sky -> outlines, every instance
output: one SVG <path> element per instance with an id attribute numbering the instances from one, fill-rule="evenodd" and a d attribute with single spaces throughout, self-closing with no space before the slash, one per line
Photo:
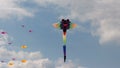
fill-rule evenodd
<path id="1" fill-rule="evenodd" d="M 4 61 L 5 62 L 0 62 L 0 68 L 116 68 L 120 68 L 120 53 L 119 55 L 120 49 L 120 10 L 119 5 L 120 7 L 120 1 L 118 0 L 0 0 L 0 53 L 0 61 Z M 60 22 L 61 19 L 70 19 L 70 21 L 77 24 L 77 27 L 74 29 L 68 30 L 67 35 L 67 60 L 64 64 L 63 58 L 62 45 L 63 47 L 62 36 L 62 31 L 53 27 L 52 24 Z M 14 64 L 14 65 L 10 67 L 7 64 L 11 62 L 15 63 Z M 22 44 L 27 46 L 27 48 L 25 49 L 21 49 Z M 21 63 L 22 58 L 27 60 L 27 62 L 25 63 Z M 15 58 L 14 62 L 10 59 Z M 3 35 L 2 32 L 6 32 Z M 24 27 L 21 26 L 24 25 Z M 31 30 L 31 32 L 28 31 Z M 12 44 L 7 44 L 10 43 Z"/>

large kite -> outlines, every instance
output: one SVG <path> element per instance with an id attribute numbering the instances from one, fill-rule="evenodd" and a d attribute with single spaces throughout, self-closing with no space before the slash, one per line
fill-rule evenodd
<path id="1" fill-rule="evenodd" d="M 64 20 L 66 19 L 63 19 L 59 22 L 61 23 L 57 23 L 53 24 L 54 27 L 59 29 L 63 30 L 63 43 L 64 43 L 63 47 L 64 59 L 64 63 L 66 60 L 66 36 L 67 30 L 71 29 L 76 27 L 77 25 L 73 23 L 70 23 L 72 22 L 68 20 L 70 19 Z"/>

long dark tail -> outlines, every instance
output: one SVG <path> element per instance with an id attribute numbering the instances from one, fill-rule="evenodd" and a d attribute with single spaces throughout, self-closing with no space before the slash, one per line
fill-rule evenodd
<path id="1" fill-rule="evenodd" d="M 64 43 L 63 48 L 64 58 L 64 62 L 66 62 L 66 30 L 63 30 L 63 41 Z"/>
<path id="2" fill-rule="evenodd" d="M 66 45 L 63 45 L 63 49 L 64 57 L 64 62 L 66 62 Z"/>

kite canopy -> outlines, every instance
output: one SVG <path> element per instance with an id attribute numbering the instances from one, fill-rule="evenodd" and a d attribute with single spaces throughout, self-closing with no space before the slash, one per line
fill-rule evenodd
<path id="1" fill-rule="evenodd" d="M 26 45 L 22 45 L 21 48 L 24 49 L 28 47 Z"/>
<path id="2" fill-rule="evenodd" d="M 24 59 L 20 61 L 23 63 L 26 63 L 28 61 Z"/>

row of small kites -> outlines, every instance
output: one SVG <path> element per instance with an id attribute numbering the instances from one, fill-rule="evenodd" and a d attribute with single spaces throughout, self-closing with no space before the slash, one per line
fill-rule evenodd
<path id="1" fill-rule="evenodd" d="M 0 32 L 0 33 L 4 35 L 5 34 L 7 34 L 7 32 L 3 31 Z M 25 26 L 26 25 L 22 25 L 20 26 L 24 28 Z M 28 29 L 28 32 L 32 32 L 31 28 L 29 31 Z"/>
<path id="2" fill-rule="evenodd" d="M 0 31 L 0 34 L 5 35 L 8 33 L 5 31 Z M 27 31 L 31 33 L 33 31 L 30 29 Z M 25 28 L 25 25 L 21 25 L 22 28 Z M 12 44 L 12 42 L 8 42 L 8 44 Z"/>
<path id="3" fill-rule="evenodd" d="M 9 66 L 14 66 L 15 63 L 13 62 L 17 59 L 16 58 L 12 58 L 12 60 L 7 63 L 8 65 Z M 23 45 L 22 44 L 21 49 L 26 49 L 27 47 L 27 45 Z M 27 61 L 26 59 L 23 59 L 19 62 L 24 63 L 28 62 Z M 0 34 L 4 35 L 8 33 L 4 31 L 1 31 Z M 0 61 L 2 63 L 6 63 L 3 59 L 2 61 Z M 26 25 L 22 25 L 20 26 L 24 28 L 25 26 Z M 32 30 L 27 31 L 30 32 L 32 32 Z M 12 44 L 12 42 L 7 43 L 10 44 Z"/>

